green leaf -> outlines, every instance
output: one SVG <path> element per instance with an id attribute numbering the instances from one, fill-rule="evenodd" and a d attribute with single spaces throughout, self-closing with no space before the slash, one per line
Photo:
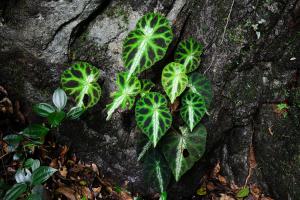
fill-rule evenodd
<path id="1" fill-rule="evenodd" d="M 210 104 L 212 100 L 212 88 L 211 83 L 204 75 L 194 72 L 196 73 L 192 73 L 189 77 L 189 82 L 188 86 L 192 92 L 196 93 L 203 96 L 205 101 L 206 107 L 208 109 Z"/>
<path id="2" fill-rule="evenodd" d="M 32 194 L 34 193 L 30 194 L 27 198 L 27 200 L 43 200 L 42 196 L 41 196 L 38 194 Z"/>
<path id="3" fill-rule="evenodd" d="M 188 78 L 186 74 L 185 73 L 185 69 L 183 65 L 181 64 L 172 62 L 165 67 L 162 72 L 162 85 L 167 95 L 171 101 L 172 104 L 178 96 L 184 91 L 188 83 Z"/>
<path id="4" fill-rule="evenodd" d="M 151 67 L 158 61 L 162 59 L 166 53 L 167 49 L 173 38 L 173 33 L 169 21 L 163 16 L 159 14 L 155 13 L 149 13 L 145 15 L 137 22 L 136 29 L 130 32 L 126 38 L 124 42 L 123 47 L 122 57 L 125 66 L 129 71 L 127 79 L 128 81 L 131 77 L 131 76 L 139 73 Z"/>
<path id="5" fill-rule="evenodd" d="M 67 118 L 72 119 L 72 120 L 77 119 L 83 114 L 84 110 L 82 107 L 72 107 L 68 113 L 67 114 Z"/>
<path id="6" fill-rule="evenodd" d="M 167 192 L 163 192 L 162 194 L 161 192 L 160 199 L 158 200 L 167 200 Z"/>
<path id="7" fill-rule="evenodd" d="M 24 167 L 29 169 L 30 167 L 32 171 L 34 171 L 38 168 L 40 167 L 40 161 L 38 159 L 34 159 L 30 158 L 26 160 L 24 164 Z"/>
<path id="8" fill-rule="evenodd" d="M 160 139 L 167 131 L 170 127 L 172 122 L 172 116 L 167 105 L 167 100 L 162 94 L 155 92 L 149 92 L 136 103 L 135 114 L 135 118 L 137 122 L 138 127 L 142 130 L 143 133 L 147 135 L 152 142 L 155 147 Z"/>
<path id="9" fill-rule="evenodd" d="M 32 176 L 31 172 L 27 169 L 18 169 L 15 175 L 15 179 L 17 183 L 30 183 L 31 181 L 31 176 Z"/>
<path id="10" fill-rule="evenodd" d="M 146 182 L 156 189 L 161 193 L 165 191 L 170 180 L 170 171 L 167 163 L 164 158 L 158 151 L 153 149 L 148 153 L 146 154 L 145 159 L 143 164 L 145 173 Z"/>
<path id="11" fill-rule="evenodd" d="M 203 96 L 196 93 L 194 93 L 190 91 L 188 91 L 183 97 L 181 101 L 182 105 L 182 107 L 180 111 L 180 114 L 185 123 L 187 124 L 191 132 L 193 129 L 200 121 L 205 114 L 206 112 L 206 108 L 204 98 Z"/>
<path id="12" fill-rule="evenodd" d="M 17 148 L 22 140 L 23 140 L 23 136 L 21 135 L 11 134 L 6 136 L 2 139 L 8 144 L 8 152 L 14 152 Z"/>
<path id="13" fill-rule="evenodd" d="M 70 69 L 65 70 L 61 77 L 61 83 L 63 88 L 68 95 L 72 95 L 74 97 L 78 107 L 84 107 L 88 108 L 93 106 L 99 101 L 101 94 L 101 88 L 97 82 L 99 78 L 100 74 L 100 70 L 90 64 L 85 62 L 76 62 Z"/>
<path id="14" fill-rule="evenodd" d="M 50 114 L 47 119 L 48 119 L 48 121 L 51 125 L 51 127 L 55 127 L 59 126 L 62 121 L 65 117 L 66 113 L 65 115 L 65 112 L 61 111 L 59 112 L 55 112 Z"/>
<path id="15" fill-rule="evenodd" d="M 177 62 L 183 64 L 186 70 L 186 73 L 189 73 L 197 69 L 200 63 L 201 59 L 200 57 L 203 51 L 203 46 L 196 41 L 195 39 L 191 38 L 188 39 L 180 42 L 177 49 L 176 48 L 175 57 L 175 62 Z"/>
<path id="16" fill-rule="evenodd" d="M 141 91 L 140 93 L 142 97 L 147 93 L 151 91 L 151 89 L 156 85 L 151 81 L 146 79 L 142 79 L 144 80 L 141 80 L 141 84 L 142 86 Z"/>
<path id="17" fill-rule="evenodd" d="M 21 134 L 29 138 L 34 139 L 38 139 L 42 138 L 46 136 L 49 130 L 49 129 L 39 124 L 34 124 L 32 125 L 31 125 L 24 129 L 22 133 Z"/>
<path id="18" fill-rule="evenodd" d="M 53 168 L 46 166 L 41 166 L 32 173 L 32 183 L 33 185 L 37 185 L 41 184 L 51 177 L 57 170 Z"/>
<path id="19" fill-rule="evenodd" d="M 5 197 L 4 195 L 4 200 L 15 200 L 23 193 L 27 190 L 27 185 L 24 183 L 18 183 L 14 185 L 13 186 L 13 187 L 7 191 Z"/>
<path id="20" fill-rule="evenodd" d="M 144 160 L 143 159 L 147 153 L 148 152 L 152 149 L 153 149 L 153 146 L 152 141 L 150 141 L 148 137 L 144 134 L 140 132 L 137 134 L 139 135 L 137 149 L 139 153 L 138 156 L 138 161 Z"/>
<path id="21" fill-rule="evenodd" d="M 55 108 L 53 106 L 46 103 L 41 103 L 34 105 L 33 110 L 33 111 L 40 116 L 45 117 L 46 117 L 51 113 L 55 112 Z"/>
<path id="22" fill-rule="evenodd" d="M 110 120 L 111 116 L 116 109 L 121 106 L 122 110 L 127 108 L 131 109 L 132 108 L 134 104 L 135 98 L 139 93 L 141 89 L 141 84 L 137 77 L 136 76 L 132 76 L 127 82 L 128 72 L 122 72 L 117 75 L 117 81 L 116 83 L 118 87 L 118 91 L 117 91 L 112 94 L 113 99 L 112 103 L 107 105 L 107 116 L 106 120 Z"/>
<path id="23" fill-rule="evenodd" d="M 237 198 L 243 198 L 248 196 L 250 191 L 248 187 L 242 187 L 244 188 L 240 189 L 236 195 Z"/>
<path id="24" fill-rule="evenodd" d="M 65 92 L 65 91 L 60 88 L 58 88 L 54 91 L 52 99 L 53 103 L 59 111 L 63 109 L 65 106 L 67 102 L 67 96 Z"/>
<path id="25" fill-rule="evenodd" d="M 163 143 L 164 145 L 162 146 L 164 155 L 172 171 L 176 181 L 178 181 L 182 175 L 188 171 L 194 164 L 195 162 L 199 160 L 205 151 L 206 139 L 206 135 L 207 135 L 205 127 L 200 123 L 193 131 L 194 132 L 189 132 L 188 127 L 180 127 L 181 134 L 177 133 L 173 131 L 165 137 Z"/>

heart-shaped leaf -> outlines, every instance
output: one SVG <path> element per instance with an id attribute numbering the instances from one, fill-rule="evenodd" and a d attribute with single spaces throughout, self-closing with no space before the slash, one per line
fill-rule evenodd
<path id="1" fill-rule="evenodd" d="M 122 72 L 117 75 L 117 81 L 118 91 L 117 91 L 112 94 L 113 98 L 113 102 L 112 103 L 107 105 L 107 116 L 106 120 L 110 119 L 112 114 L 117 108 L 121 106 L 123 110 L 127 108 L 131 109 L 134 104 L 136 94 L 137 96 L 141 90 L 141 86 L 140 82 L 136 76 L 132 76 L 127 82 L 128 72 Z"/>
<path id="2" fill-rule="evenodd" d="M 60 88 L 58 88 L 54 91 L 52 99 L 53 103 L 59 111 L 63 109 L 65 106 L 67 102 L 67 96 L 65 92 L 65 91 Z"/>
<path id="3" fill-rule="evenodd" d="M 152 149 L 153 149 L 153 146 L 152 141 L 150 141 L 148 137 L 144 134 L 140 132 L 139 133 L 138 144 L 137 148 L 139 153 L 138 156 L 138 161 L 139 161 L 143 160 L 145 156 L 147 153 L 148 152 Z"/>
<path id="4" fill-rule="evenodd" d="M 46 103 L 41 103 L 34 105 L 33 110 L 35 113 L 43 117 L 47 117 L 50 114 L 54 112 L 55 112 L 55 108 L 51 105 Z"/>
<path id="5" fill-rule="evenodd" d="M 192 92 L 199 94 L 203 96 L 205 101 L 206 107 L 208 109 L 210 104 L 212 100 L 212 88 L 211 83 L 204 75 L 194 72 L 196 73 L 192 73 L 189 77 L 189 82 L 188 86 Z"/>
<path id="6" fill-rule="evenodd" d="M 186 73 L 189 73 L 197 69 L 200 63 L 201 59 L 200 57 L 203 51 L 203 46 L 197 42 L 197 41 L 192 38 L 190 38 L 188 39 L 180 42 L 177 49 L 176 48 L 175 57 L 175 62 L 177 62 L 183 64 L 186 69 Z"/>
<path id="7" fill-rule="evenodd" d="M 172 132 L 165 137 L 163 143 L 164 145 L 162 146 L 164 155 L 172 171 L 176 181 L 178 181 L 182 175 L 188 171 L 194 164 L 194 163 L 200 159 L 203 154 L 205 150 L 206 140 L 206 135 L 207 135 L 205 127 L 201 123 L 191 132 L 189 132 L 188 127 L 180 127 L 181 133 Z"/>
<path id="8" fill-rule="evenodd" d="M 82 106 L 87 108 L 95 105 L 99 101 L 101 94 L 101 88 L 97 82 L 99 78 L 100 74 L 100 70 L 90 64 L 85 62 L 77 62 L 70 68 L 64 71 L 61 77 L 61 83 L 64 90 L 69 95 L 75 96 L 74 97 L 78 107 Z"/>
<path id="9" fill-rule="evenodd" d="M 173 62 L 164 67 L 164 68 L 162 72 L 162 85 L 167 95 L 171 101 L 171 103 L 174 103 L 175 99 L 184 91 L 188 83 L 188 78 L 185 72 L 185 67 L 181 64 Z"/>
<path id="10" fill-rule="evenodd" d="M 145 175 L 146 182 L 156 189 L 161 193 L 165 192 L 170 179 L 170 171 L 168 165 L 168 164 L 165 159 L 157 150 L 153 149 L 145 155 L 145 159 L 143 163 Z"/>
<path id="11" fill-rule="evenodd" d="M 7 191 L 4 197 L 4 200 L 15 200 L 19 197 L 20 197 L 22 193 L 24 193 L 27 189 L 27 184 L 23 183 L 18 183 L 14 185 L 13 186 L 13 187 Z"/>
<path id="12" fill-rule="evenodd" d="M 136 103 L 135 114 L 135 118 L 137 122 L 138 127 L 142 130 L 143 133 L 147 135 L 152 142 L 155 147 L 160 139 L 166 132 L 170 128 L 172 121 L 172 117 L 168 107 L 167 106 L 167 100 L 162 94 L 155 92 L 149 92 Z"/>
<path id="13" fill-rule="evenodd" d="M 194 93 L 190 91 L 188 91 L 182 98 L 181 103 L 182 101 L 182 107 L 180 111 L 180 114 L 185 123 L 187 124 L 191 132 L 193 129 L 200 121 L 205 114 L 206 113 L 206 109 L 205 102 L 203 96 L 196 93 Z"/>
<path id="14" fill-rule="evenodd" d="M 155 86 L 153 82 L 149 80 L 145 79 L 141 80 L 141 88 L 142 86 L 140 94 L 142 97 L 147 93 L 150 92 L 153 87 Z"/>
<path id="15" fill-rule="evenodd" d="M 10 153 L 10 152 L 14 152 L 17 148 L 22 140 L 23 140 L 23 136 L 21 135 L 12 134 L 5 136 L 3 139 L 8 145 L 7 151 Z"/>
<path id="16" fill-rule="evenodd" d="M 37 185 L 41 184 L 51 177 L 57 170 L 53 168 L 46 166 L 42 166 L 38 168 L 32 173 L 32 183 L 33 185 Z"/>
<path id="17" fill-rule="evenodd" d="M 149 68 L 164 57 L 168 47 L 171 42 L 173 38 L 173 33 L 169 21 L 163 16 L 159 14 L 155 13 L 149 13 L 145 15 L 137 22 L 136 29 L 130 32 L 126 38 L 123 45 L 123 50 L 122 57 L 125 66 L 129 71 L 127 79 L 128 81 L 132 75 L 137 74 Z"/>

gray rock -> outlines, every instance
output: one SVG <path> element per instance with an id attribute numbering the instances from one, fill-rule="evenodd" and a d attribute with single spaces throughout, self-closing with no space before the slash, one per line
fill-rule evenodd
<path id="1" fill-rule="evenodd" d="M 139 136 L 135 128 L 133 111 L 117 111 L 109 122 L 105 121 L 105 105 L 111 101 L 109 94 L 116 89 L 114 83 L 116 73 L 124 70 L 121 59 L 122 41 L 144 13 L 151 11 L 161 12 L 171 20 L 176 37 L 170 48 L 166 59 L 161 64 L 169 61 L 176 45 L 181 40 L 193 36 L 206 46 L 199 71 L 206 74 L 213 83 L 214 99 L 210 111 L 210 116 L 205 118 L 204 122 L 208 129 L 207 151 L 204 157 L 177 183 L 172 182 L 169 189 L 170 199 L 188 199 L 193 195 L 203 174 L 219 160 L 222 168 L 222 174 L 239 186 L 243 185 L 248 174 L 248 157 L 250 144 L 254 147 L 258 165 L 249 183 L 256 183 L 262 187 L 265 192 L 277 199 L 297 199 L 299 195 L 300 136 L 299 119 L 300 92 L 299 87 L 300 42 L 298 34 L 299 28 L 299 5 L 296 0 L 278 1 L 261 1 L 257 2 L 245 0 L 235 1 L 231 10 L 232 1 L 182 0 L 129 0 L 125 1 L 119 0 L 110 1 L 100 0 L 70 0 L 48 1 L 27 0 L 21 1 L 13 0 L 0 3 L 0 83 L 22 100 L 29 111 L 33 103 L 50 101 L 52 91 L 58 86 L 61 72 L 76 60 L 85 60 L 91 62 L 101 70 L 101 78 L 100 83 L 103 89 L 103 95 L 98 105 L 86 113 L 80 122 L 68 122 L 60 130 L 60 139 L 68 141 L 83 160 L 98 163 L 104 174 L 113 178 L 119 185 L 128 180 L 132 192 L 149 192 L 143 178 L 143 169 L 137 161 L 136 141 Z M 273 112 L 279 102 L 287 102 L 290 108 L 286 118 Z M 162 66 L 155 66 L 152 71 L 146 72 L 152 77 L 160 73 Z"/>

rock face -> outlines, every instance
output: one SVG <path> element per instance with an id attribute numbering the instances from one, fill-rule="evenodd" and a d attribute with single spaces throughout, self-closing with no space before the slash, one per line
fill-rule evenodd
<path id="1" fill-rule="evenodd" d="M 142 176 L 142 169 L 137 160 L 135 123 L 133 113 L 128 111 L 115 113 L 111 121 L 105 122 L 105 105 L 112 100 L 107 97 L 115 88 L 114 82 L 116 73 L 123 70 L 121 58 L 122 41 L 141 16 L 147 12 L 153 11 L 163 13 L 171 20 L 176 37 L 169 50 L 170 56 L 179 41 L 192 36 L 206 45 L 199 72 L 205 73 L 212 82 L 214 93 L 213 104 L 210 111 L 210 116 L 205 119 L 205 124 L 208 129 L 208 137 L 206 155 L 177 183 L 172 183 L 169 190 L 172 199 L 188 199 L 198 186 L 205 169 L 212 166 L 219 160 L 222 168 L 222 174 L 239 186 L 244 185 L 249 169 L 248 157 L 250 145 L 254 150 L 257 166 L 249 182 L 257 183 L 269 194 L 276 199 L 297 199 L 300 195 L 299 179 L 300 175 L 300 96 L 299 68 L 300 60 L 300 2 L 296 0 L 277 1 L 219 0 L 212 1 L 202 0 L 116 0 L 112 1 L 102 0 L 13 0 L 0 2 L 0 84 L 5 86 L 10 92 L 23 101 L 25 109 L 38 102 L 49 102 L 53 90 L 59 86 L 60 73 L 76 60 L 84 60 L 90 62 L 101 70 L 101 78 L 100 83 L 103 89 L 103 96 L 99 104 L 85 114 L 80 122 L 69 122 L 62 127 L 59 133 L 61 137 L 71 143 L 82 159 L 95 162 L 100 165 L 105 174 L 121 184 L 128 180 L 132 191 L 148 192 Z M 277 108 L 278 103 L 287 103 L 289 107 L 286 117 Z M 158 64 L 154 69 L 159 71 L 164 67 Z M 29 121 L 32 115 L 28 108 Z M 173 59 L 167 55 L 167 60 Z"/>

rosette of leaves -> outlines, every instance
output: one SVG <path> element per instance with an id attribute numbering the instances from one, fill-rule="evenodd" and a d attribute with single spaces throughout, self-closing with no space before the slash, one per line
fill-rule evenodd
<path id="1" fill-rule="evenodd" d="M 202 96 L 203 96 L 207 110 L 212 100 L 212 89 L 211 82 L 203 75 L 199 73 L 194 72 L 189 76 L 188 87 L 190 88 L 190 92 L 191 91 Z"/>
<path id="2" fill-rule="evenodd" d="M 48 180 L 57 170 L 53 168 L 46 166 L 40 166 L 40 160 L 28 159 L 24 162 L 23 168 L 18 169 L 15 175 L 15 179 L 17 183 L 10 188 L 6 193 L 4 197 L 5 200 L 15 200 L 17 199 L 26 192 L 28 194 L 29 192 L 29 197 L 28 195 L 27 199 L 38 199 L 38 200 L 42 199 L 42 195 L 41 197 L 36 191 L 36 188 L 41 186 L 41 184 Z"/>
<path id="3" fill-rule="evenodd" d="M 185 89 L 188 83 L 188 77 L 185 72 L 187 72 L 186 71 L 185 67 L 181 64 L 173 62 L 164 67 L 164 68 L 162 72 L 162 76 L 161 81 L 162 79 L 162 85 L 165 91 L 171 102 L 173 104 L 176 98 L 177 97 L 181 95 L 181 94 Z"/>
<path id="4" fill-rule="evenodd" d="M 191 133 L 187 127 L 180 127 L 181 134 L 173 131 L 164 138 L 162 147 L 163 153 L 174 176 L 177 182 L 181 177 L 184 174 L 193 166 L 195 162 L 199 160 L 205 151 L 206 139 L 207 133 L 205 127 L 200 123 Z"/>
<path id="5" fill-rule="evenodd" d="M 205 103 L 204 98 L 202 95 L 188 91 L 183 97 L 181 100 L 182 106 L 181 111 L 180 109 L 180 114 L 185 123 L 187 124 L 191 132 L 193 129 L 200 121 L 205 114 L 206 112 L 206 107 Z"/>
<path id="6" fill-rule="evenodd" d="M 167 100 L 162 94 L 155 92 L 149 92 L 137 101 L 135 111 L 135 118 L 137 122 L 138 127 L 142 130 L 143 133 L 147 135 L 150 141 L 152 141 L 154 148 L 161 138 L 167 131 L 171 126 L 172 120 L 172 116 L 167 105 Z"/>
<path id="7" fill-rule="evenodd" d="M 122 57 L 125 66 L 128 70 L 128 75 L 127 80 L 129 80 L 133 74 L 137 74 L 147 69 L 148 69 L 158 61 L 162 59 L 166 53 L 167 49 L 173 38 L 173 33 L 169 21 L 163 16 L 159 14 L 155 13 L 148 13 L 141 18 L 137 23 L 135 29 L 129 33 L 124 42 L 123 47 Z"/>
<path id="8" fill-rule="evenodd" d="M 72 107 L 68 113 L 66 113 L 62 110 L 65 108 L 67 101 L 67 96 L 63 89 L 57 88 L 54 92 L 52 97 L 52 101 L 54 105 L 53 107 L 52 105 L 45 103 L 41 103 L 34 105 L 33 110 L 34 112 L 43 117 L 46 117 L 51 127 L 56 127 L 60 125 L 61 123 L 65 118 L 66 117 L 70 119 L 77 119 L 83 113 L 84 109 L 81 107 Z"/>
<path id="9" fill-rule="evenodd" d="M 112 95 L 113 99 L 112 103 L 107 105 L 107 116 L 106 120 L 110 119 L 112 114 L 117 108 L 121 106 L 122 110 L 127 108 L 131 109 L 132 108 L 134 104 L 135 98 L 140 92 L 141 88 L 141 84 L 137 77 L 136 76 L 132 76 L 129 80 L 127 80 L 128 74 L 128 72 L 122 72 L 117 75 L 117 79 L 116 83 L 118 87 L 118 91 L 114 92 Z"/>
<path id="10" fill-rule="evenodd" d="M 175 52 L 175 62 L 181 63 L 185 67 L 186 71 L 186 73 L 189 73 L 197 69 L 200 63 L 201 59 L 201 57 L 200 57 L 203 51 L 203 46 L 196 41 L 195 39 L 191 38 L 188 39 L 180 42 Z"/>
<path id="11" fill-rule="evenodd" d="M 101 95 L 101 88 L 97 81 L 99 79 L 100 73 L 99 69 L 86 62 L 77 62 L 68 69 L 64 71 L 61 77 L 61 85 L 68 95 L 72 95 L 74 97 L 78 107 L 82 107 L 87 108 L 94 106 L 99 100 Z"/>

